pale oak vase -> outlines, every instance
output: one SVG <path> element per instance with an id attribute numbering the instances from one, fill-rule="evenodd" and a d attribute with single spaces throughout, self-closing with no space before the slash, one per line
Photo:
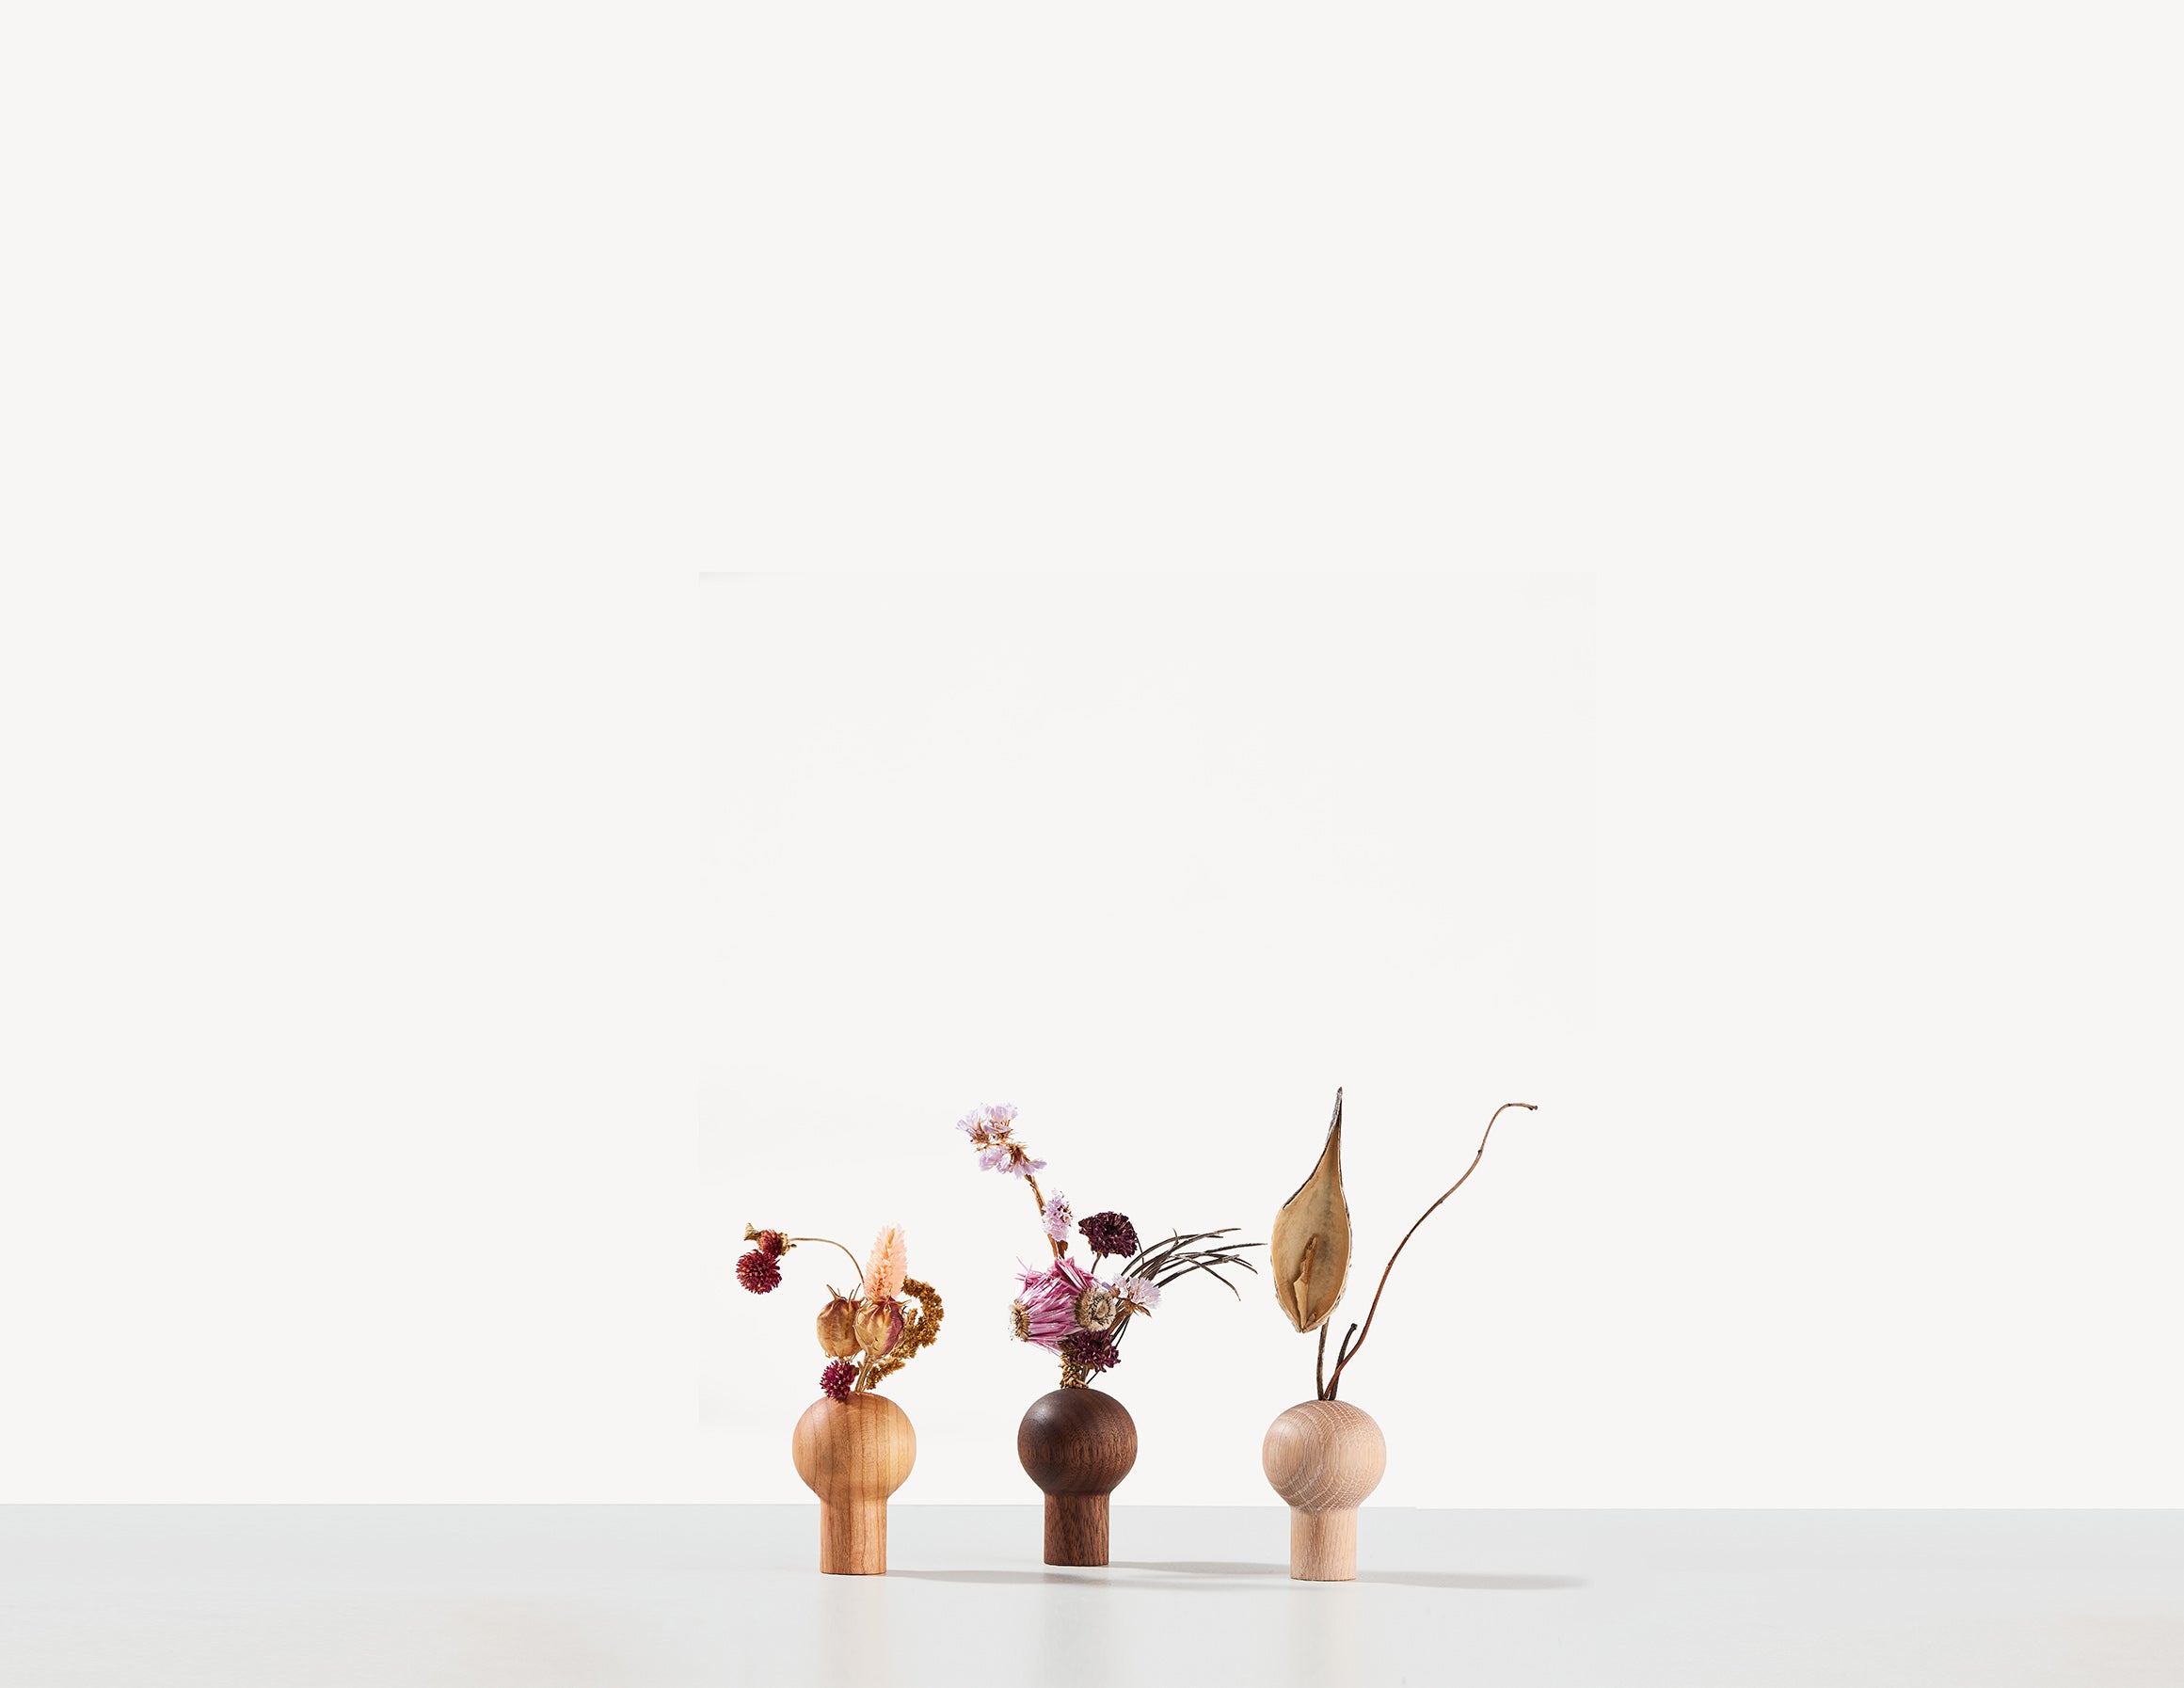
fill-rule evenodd
<path id="1" fill-rule="evenodd" d="M 793 1432 L 792 1454 L 798 1474 L 821 1499 L 821 1571 L 839 1575 L 881 1575 L 886 1571 L 886 1502 L 910 1473 L 917 1451 L 912 1423 L 899 1406 L 883 1395 L 862 1392 L 842 1402 L 823 1397 L 807 1409 Z"/>
<path id="2" fill-rule="evenodd" d="M 1357 1507 L 1379 1483 L 1387 1462 L 1384 1439 L 1373 1418 L 1347 1402 L 1312 1400 L 1284 1410 L 1270 1425 L 1262 1447 L 1263 1466 L 1270 1484 L 1291 1508 L 1290 1574 L 1293 1580 L 1355 1581 Z"/>
<path id="3" fill-rule="evenodd" d="M 1108 1562 L 1109 1493 L 1130 1472 L 1138 1451 L 1134 1421 L 1117 1398 L 1091 1387 L 1064 1387 L 1051 1392 L 1031 1404 L 1020 1424 L 1017 1441 L 1020 1462 L 1045 1496 L 1044 1561 L 1056 1566 L 1106 1566 Z"/>

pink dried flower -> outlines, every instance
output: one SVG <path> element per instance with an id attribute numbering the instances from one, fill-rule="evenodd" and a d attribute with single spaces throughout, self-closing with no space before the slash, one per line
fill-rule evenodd
<path id="1" fill-rule="evenodd" d="M 1007 1142 L 1012 1134 L 1012 1122 L 1018 1110 L 1012 1105 L 989 1105 L 965 1115 L 957 1123 L 957 1128 L 964 1132 L 974 1145 L 981 1149 Z"/>
<path id="2" fill-rule="evenodd" d="M 1073 1222 L 1073 1217 L 1065 1195 L 1058 1190 L 1044 1204 L 1042 1221 L 1046 1234 L 1054 1241 L 1066 1244 L 1069 1240 Z"/>
<path id="3" fill-rule="evenodd" d="M 821 1387 L 826 1395 L 838 1402 L 846 1402 L 850 1397 L 853 1381 L 856 1376 L 856 1368 L 846 1360 L 837 1359 L 824 1367 L 820 1379 Z"/>
<path id="4" fill-rule="evenodd" d="M 1078 1300 L 1094 1282 L 1082 1268 L 1063 1257 L 1044 1269 L 1022 1271 L 1022 1291 L 1015 1303 L 1023 1309 L 1021 1339 L 1056 1352 L 1064 1338 L 1080 1329 L 1076 1314 Z"/>
<path id="5" fill-rule="evenodd" d="M 1045 1168 L 1047 1163 L 1030 1157 L 1021 1146 L 1011 1142 L 1006 1147 L 1007 1158 L 999 1168 L 1009 1176 L 1026 1178 Z"/>
<path id="6" fill-rule="evenodd" d="M 957 1128 L 964 1133 L 978 1153 L 980 1170 L 1000 1170 L 1012 1176 L 1027 1177 L 1044 1168 L 1045 1162 L 1032 1158 L 1027 1150 L 1012 1139 L 1012 1123 L 1018 1110 L 1012 1105 L 990 1105 L 967 1114 L 957 1122 Z"/>
<path id="7" fill-rule="evenodd" d="M 782 1277 L 781 1269 L 775 1258 L 759 1249 L 753 1249 L 739 1259 L 736 1269 L 738 1280 L 746 1290 L 755 1294 L 769 1293 L 780 1284 Z"/>
<path id="8" fill-rule="evenodd" d="M 1117 1296 L 1130 1313 L 1150 1314 L 1157 1308 L 1161 1296 L 1161 1287 L 1147 1277 L 1130 1277 L 1121 1280 L 1115 1286 Z"/>
<path id="9" fill-rule="evenodd" d="M 906 1273 L 906 1240 L 901 1226 L 887 1225 L 879 1230 L 864 1270 L 864 1292 L 867 1299 L 891 1298 L 900 1294 Z"/>

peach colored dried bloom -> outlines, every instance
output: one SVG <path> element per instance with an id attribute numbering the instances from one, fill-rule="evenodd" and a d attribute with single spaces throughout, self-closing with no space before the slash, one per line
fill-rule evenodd
<path id="1" fill-rule="evenodd" d="M 906 1241 L 900 1226 L 888 1225 L 881 1228 L 865 1268 L 863 1292 L 867 1301 L 895 1298 L 901 1290 L 907 1268 Z"/>

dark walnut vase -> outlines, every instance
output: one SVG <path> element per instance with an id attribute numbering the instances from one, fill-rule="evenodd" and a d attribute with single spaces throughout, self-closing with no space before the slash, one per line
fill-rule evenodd
<path id="1" fill-rule="evenodd" d="M 1117 1399 L 1092 1387 L 1060 1388 L 1034 1401 L 1020 1423 L 1017 1441 L 1020 1462 L 1044 1495 L 1044 1564 L 1065 1566 L 1106 1566 L 1108 1562 L 1109 1493 L 1131 1472 L 1137 1454 L 1137 1434 L 1130 1414 Z"/>

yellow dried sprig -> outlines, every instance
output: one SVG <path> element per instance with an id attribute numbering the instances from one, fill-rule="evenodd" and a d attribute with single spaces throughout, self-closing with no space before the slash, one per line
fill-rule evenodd
<path id="1" fill-rule="evenodd" d="M 888 1354 L 877 1360 L 867 1360 L 854 1388 L 861 1393 L 898 1371 L 919 1351 L 935 1341 L 944 1314 L 942 1300 L 930 1283 L 905 1278 L 901 1284 L 901 1295 L 906 1303 L 916 1303 L 905 1308 L 902 1334 Z"/>

